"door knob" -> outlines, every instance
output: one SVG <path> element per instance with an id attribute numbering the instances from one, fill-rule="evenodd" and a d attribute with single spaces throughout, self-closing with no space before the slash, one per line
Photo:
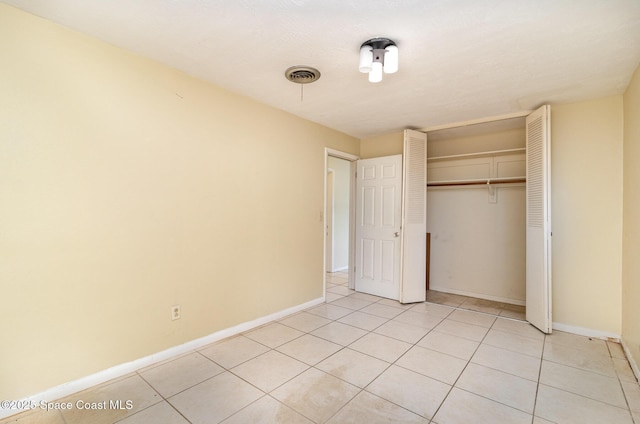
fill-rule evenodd
<path id="1" fill-rule="evenodd" d="M 394 235 L 394 237 L 399 237 L 399 232 L 395 232 Z"/>

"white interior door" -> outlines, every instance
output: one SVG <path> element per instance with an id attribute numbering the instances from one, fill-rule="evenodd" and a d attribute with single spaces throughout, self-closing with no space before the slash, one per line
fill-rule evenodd
<path id="1" fill-rule="evenodd" d="M 398 300 L 400 291 L 401 253 L 401 214 L 402 192 L 402 154 L 385 157 L 359 160 L 357 164 L 356 187 L 356 227 L 355 290 L 392 299 Z"/>
<path id="2" fill-rule="evenodd" d="M 550 107 L 546 104 L 528 116 L 526 120 L 526 203 L 526 317 L 527 321 L 548 335 L 552 331 L 551 278 L 551 246 L 550 169 Z"/>
<path id="3" fill-rule="evenodd" d="M 413 130 L 404 130 L 404 142 L 402 214 L 402 249 L 401 258 L 402 268 L 400 302 L 405 303 L 422 302 L 426 301 L 426 259 L 427 201 L 427 134 Z"/>

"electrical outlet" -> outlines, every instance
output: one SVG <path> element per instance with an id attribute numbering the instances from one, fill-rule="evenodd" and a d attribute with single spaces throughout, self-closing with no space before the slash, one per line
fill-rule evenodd
<path id="1" fill-rule="evenodd" d="M 181 309 L 180 305 L 175 305 L 171 307 L 171 319 L 174 320 L 180 319 L 181 315 Z"/>

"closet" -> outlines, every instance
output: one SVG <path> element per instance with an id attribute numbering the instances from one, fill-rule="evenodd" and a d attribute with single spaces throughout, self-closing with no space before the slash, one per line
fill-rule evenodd
<path id="1" fill-rule="evenodd" d="M 430 289 L 433 290 L 520 305 L 525 305 L 526 297 L 526 148 L 525 117 L 428 132 L 427 179 L 427 228 L 430 235 Z"/>
<path id="2" fill-rule="evenodd" d="M 550 106 L 544 105 L 526 116 L 428 132 L 427 179 L 427 230 L 430 234 L 430 289 L 526 306 L 526 320 L 544 332 L 550 334 L 552 327 L 551 288 L 551 164 Z"/>

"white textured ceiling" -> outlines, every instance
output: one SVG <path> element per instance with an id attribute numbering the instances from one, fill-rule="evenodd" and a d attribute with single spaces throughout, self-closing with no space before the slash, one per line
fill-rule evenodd
<path id="1" fill-rule="evenodd" d="M 640 0 L 238 0 L 1 0 L 6 3 L 168 65 L 228 89 L 299 116 L 360 138 L 411 128 L 423 128 L 534 109 L 543 103 L 564 103 L 623 93 L 640 60 Z M 377 36 L 392 38 L 399 45 L 400 68 L 396 74 L 384 76 L 380 84 L 372 84 L 357 70 L 360 43 Z M 317 67 L 322 73 L 320 80 L 304 87 L 304 101 L 300 100 L 300 87 L 284 79 L 284 71 L 293 64 Z"/>

